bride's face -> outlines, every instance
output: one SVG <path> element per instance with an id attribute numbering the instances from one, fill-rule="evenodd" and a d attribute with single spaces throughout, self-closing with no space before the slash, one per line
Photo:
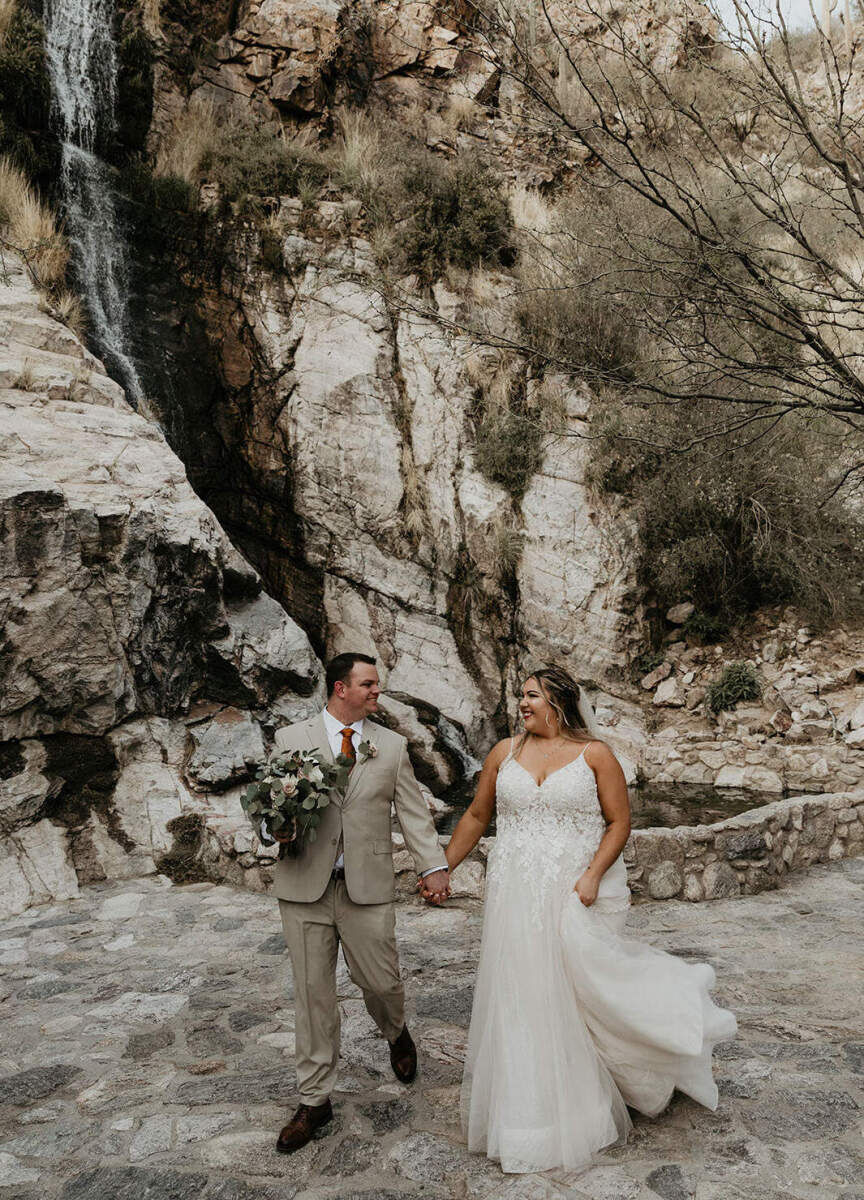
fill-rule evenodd
<path id="1" fill-rule="evenodd" d="M 555 736 L 558 732 L 558 721 L 554 710 L 549 704 L 545 698 L 536 679 L 532 676 L 524 683 L 520 704 L 520 713 L 526 731 L 537 736 Z"/>

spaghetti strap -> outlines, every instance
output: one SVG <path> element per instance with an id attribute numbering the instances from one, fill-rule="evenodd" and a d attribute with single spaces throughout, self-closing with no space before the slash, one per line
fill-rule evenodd
<path id="1" fill-rule="evenodd" d="M 509 748 L 507 753 L 499 765 L 498 769 L 499 771 L 505 766 L 507 762 L 513 759 L 513 753 L 515 740 L 515 736 L 511 736 Z"/>

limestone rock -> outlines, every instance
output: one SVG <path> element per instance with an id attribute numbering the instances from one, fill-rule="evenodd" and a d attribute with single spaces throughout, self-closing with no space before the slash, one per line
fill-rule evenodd
<path id="1" fill-rule="evenodd" d="M 725 863 L 719 862 L 714 862 L 706 865 L 702 879 L 705 898 L 710 900 L 724 898 L 738 895 L 740 891 L 740 885 L 735 871 Z"/>
<path id="2" fill-rule="evenodd" d="M 78 895 L 77 876 L 69 859 L 64 828 L 47 820 L 42 820 L 31 826 L 21 828 L 0 847 L 0 904 L 0 916 L 7 917 L 21 912 L 32 904 L 44 903 L 53 899 L 69 899 Z"/>
<path id="3" fill-rule="evenodd" d="M 676 707 L 683 707 L 685 703 L 685 694 L 678 676 L 672 676 L 662 681 L 657 687 L 653 697 L 653 702 L 655 706 Z"/>
<path id="4" fill-rule="evenodd" d="M 679 625 L 684 624 L 687 620 L 695 611 L 695 606 L 689 602 L 684 602 L 670 608 L 666 614 L 666 620 L 672 624 Z"/>
<path id="5" fill-rule="evenodd" d="M 641 679 L 640 686 L 646 690 L 651 690 L 661 682 L 670 676 L 673 668 L 671 662 L 665 661 L 656 668 Z"/>
<path id="6" fill-rule="evenodd" d="M 677 895 L 681 890 L 683 883 L 682 876 L 678 866 L 670 860 L 664 860 L 650 870 L 647 882 L 648 892 L 652 899 L 666 899 Z"/>
<path id="7" fill-rule="evenodd" d="M 232 708 L 225 708 L 206 724 L 190 726 L 190 732 L 195 748 L 187 766 L 188 774 L 198 786 L 221 788 L 237 781 L 247 779 L 256 766 L 266 759 L 264 740 L 260 727 L 248 713 Z"/>

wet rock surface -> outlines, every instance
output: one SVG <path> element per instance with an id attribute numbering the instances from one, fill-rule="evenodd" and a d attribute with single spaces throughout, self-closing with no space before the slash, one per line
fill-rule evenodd
<path id="1" fill-rule="evenodd" d="M 0 1059 L 0 1197 L 46 1200 L 302 1200 L 503 1197 L 513 1200 L 689 1200 L 768 1200 L 836 1200 L 853 1196 L 864 1171 L 860 1139 L 864 1102 L 860 1024 L 862 891 L 864 860 L 851 858 L 789 878 L 776 892 L 697 905 L 674 901 L 639 905 L 630 916 L 631 932 L 687 959 L 709 961 L 718 971 L 717 999 L 739 1017 L 740 1037 L 714 1052 L 721 1106 L 712 1114 L 681 1095 L 655 1120 L 637 1116 L 630 1143 L 605 1154 L 586 1172 L 509 1176 L 464 1148 L 458 1124 L 459 1082 L 482 917 L 480 903 L 468 898 L 439 911 L 411 904 L 399 906 L 397 917 L 412 1029 L 420 1049 L 420 1074 L 414 1086 L 401 1086 L 391 1075 L 383 1044 L 340 960 L 343 1043 L 335 1121 L 296 1156 L 275 1153 L 274 1138 L 296 1104 L 290 961 L 277 953 L 278 913 L 273 899 L 207 883 L 175 887 L 162 877 L 86 887 L 72 899 L 9 919 L 0 926 L 0 988 L 9 1030 Z"/>

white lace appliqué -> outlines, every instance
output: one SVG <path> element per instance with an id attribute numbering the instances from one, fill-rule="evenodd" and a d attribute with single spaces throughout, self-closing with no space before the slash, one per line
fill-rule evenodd
<path id="1" fill-rule="evenodd" d="M 498 773 L 496 788 L 497 834 L 489 862 L 488 885 L 494 891 L 498 876 L 514 867 L 519 870 L 529 895 L 532 919 L 536 925 L 541 924 L 544 906 L 552 889 L 559 890 L 562 900 L 568 896 L 579 876 L 592 860 L 606 827 L 599 801 L 594 774 L 582 755 L 551 774 L 539 785 L 524 767 L 508 754 Z"/>

